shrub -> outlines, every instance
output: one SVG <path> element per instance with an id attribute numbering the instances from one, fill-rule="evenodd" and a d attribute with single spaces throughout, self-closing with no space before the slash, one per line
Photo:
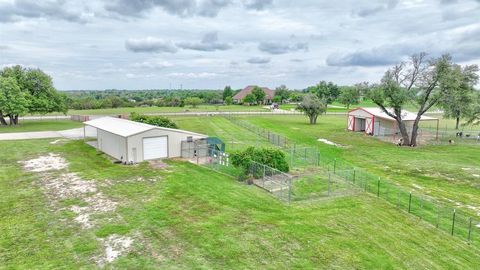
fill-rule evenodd
<path id="1" fill-rule="evenodd" d="M 272 148 L 262 148 L 248 147 L 247 149 L 240 151 L 236 151 L 230 154 L 230 159 L 233 165 L 233 166 L 241 168 L 244 172 L 244 173 L 248 173 L 251 162 L 254 161 L 268 166 L 276 169 L 283 172 L 289 172 L 289 166 L 286 160 L 286 157 L 284 152 L 278 149 Z"/>
<path id="2" fill-rule="evenodd" d="M 174 122 L 167 118 L 162 116 L 155 116 L 143 115 L 133 112 L 130 115 L 130 120 L 138 122 L 144 123 L 161 127 L 172 128 L 176 129 L 179 127 Z"/>

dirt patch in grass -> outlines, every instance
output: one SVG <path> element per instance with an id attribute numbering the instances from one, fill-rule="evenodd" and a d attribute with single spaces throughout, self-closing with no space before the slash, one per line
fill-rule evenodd
<path id="1" fill-rule="evenodd" d="M 38 158 L 25 161 L 19 161 L 23 166 L 25 170 L 33 172 L 44 172 L 65 169 L 68 167 L 68 162 L 64 158 L 57 154 L 51 153 L 47 155 L 38 157 Z"/>
<path id="2" fill-rule="evenodd" d="M 77 173 L 63 172 L 61 171 L 68 169 L 68 163 L 64 158 L 57 154 L 49 153 L 50 154 L 26 161 L 20 161 L 26 171 L 41 173 L 39 183 L 54 210 L 59 211 L 65 210 L 65 206 L 62 206 L 62 202 L 69 201 L 74 203 L 66 207 L 76 215 L 73 220 L 79 224 L 81 228 L 86 230 L 95 227 L 97 221 L 94 215 L 107 213 L 114 214 L 117 207 L 118 203 L 110 199 L 100 191 L 95 181 L 82 179 Z M 99 242 L 103 243 L 104 251 L 99 255 L 93 258 L 98 265 L 102 266 L 113 261 L 126 252 L 130 250 L 133 242 L 133 238 L 126 236 L 119 236 L 114 234 L 104 238 L 96 238 Z"/>

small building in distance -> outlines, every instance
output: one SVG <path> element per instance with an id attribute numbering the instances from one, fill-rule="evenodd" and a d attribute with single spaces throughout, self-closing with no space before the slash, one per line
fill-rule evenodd
<path id="1" fill-rule="evenodd" d="M 356 108 L 348 112 L 347 123 L 347 129 L 350 131 L 363 132 L 369 135 L 381 137 L 392 137 L 394 140 L 396 135 L 401 134 L 396 120 L 387 114 L 380 108 Z M 406 125 L 408 132 L 411 133 L 412 127 L 417 115 L 417 114 L 404 110 L 402 112 L 402 118 Z M 438 119 L 428 116 L 422 115 L 420 121 L 436 121 L 437 136 L 438 138 Z"/>
<path id="2" fill-rule="evenodd" d="M 242 103 L 244 98 L 253 91 L 254 87 L 256 87 L 255 85 L 251 85 L 246 87 L 239 92 L 232 98 L 234 103 Z M 264 91 L 265 95 L 265 98 L 263 104 L 270 104 L 272 103 L 275 91 L 270 89 L 267 87 L 259 87 Z"/>
<path id="3" fill-rule="evenodd" d="M 84 122 L 84 128 L 94 129 L 94 132 L 87 132 L 95 134 L 97 140 L 86 142 L 101 151 L 123 163 L 136 163 L 149 160 L 178 157 L 182 157 L 182 142 L 205 139 L 209 136 L 184 130 L 160 127 L 119 118 L 111 117 L 102 117 Z"/>

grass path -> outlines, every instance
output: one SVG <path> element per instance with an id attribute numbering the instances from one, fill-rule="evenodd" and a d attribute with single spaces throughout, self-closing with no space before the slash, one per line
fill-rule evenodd
<path id="1" fill-rule="evenodd" d="M 95 238 L 117 234 L 134 236 L 136 241 L 129 253 L 116 260 L 111 267 L 124 268 L 179 268 L 236 269 L 255 268 L 284 269 L 334 268 L 345 269 L 474 269 L 480 261 L 480 251 L 410 216 L 399 212 L 388 204 L 369 196 L 344 197 L 316 203 L 285 205 L 259 189 L 241 184 L 232 179 L 192 164 L 172 161 L 166 170 L 152 169 L 145 165 L 127 166 L 112 164 L 80 141 L 59 145 L 50 145 L 47 140 L 21 142 L 1 142 L 0 171 L 0 265 L 9 268 L 95 268 L 91 257 L 103 251 Z M 112 181 L 112 185 L 101 190 L 111 199 L 122 203 L 112 217 L 121 216 L 88 230 L 80 230 L 69 211 L 53 211 L 38 184 L 38 174 L 23 172 L 17 162 L 50 152 L 60 153 L 70 162 L 69 170 L 77 173 L 86 180 L 95 181 L 99 186 L 106 181 Z M 130 181 L 139 178 L 162 177 L 159 182 Z"/>

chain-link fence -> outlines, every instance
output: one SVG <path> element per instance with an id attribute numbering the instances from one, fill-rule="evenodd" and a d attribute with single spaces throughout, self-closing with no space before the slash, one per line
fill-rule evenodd
<path id="1" fill-rule="evenodd" d="M 275 140 L 270 143 L 283 148 L 291 168 L 291 174 L 288 180 L 279 181 L 276 185 L 283 186 L 280 198 L 287 198 L 291 201 L 311 199 L 346 194 L 360 190 L 371 194 L 387 201 L 399 209 L 416 216 L 438 228 L 476 245 L 480 246 L 480 219 L 464 210 L 458 209 L 424 195 L 411 192 L 402 187 L 359 168 L 341 159 L 322 154 L 317 148 L 309 147 L 304 147 L 290 143 L 284 138 L 285 144 L 278 145 Z M 275 178 L 268 177 L 270 171 L 266 169 L 266 176 L 263 176 L 263 165 L 256 165 L 251 168 L 257 176 L 255 183 L 264 188 L 268 186 L 276 186 L 267 182 Z M 244 121 L 232 119 L 233 122 L 258 134 L 274 134 Z M 475 132 L 471 130 L 467 133 L 461 134 L 464 140 L 473 137 L 465 135 Z M 440 131 L 438 136 L 452 136 L 452 133 L 444 133 Z M 304 173 L 313 169 L 315 173 Z M 304 172 L 294 172 L 299 170 Z"/>
<path id="2" fill-rule="evenodd" d="M 279 147 L 287 147 L 289 142 L 288 141 L 286 137 L 272 132 L 268 130 L 249 123 L 247 121 L 241 120 L 241 119 L 229 116 L 225 116 L 225 118 L 229 120 L 235 124 L 246 129 L 255 134 L 265 139 L 272 144 Z"/>
<path id="3" fill-rule="evenodd" d="M 215 148 L 214 145 L 209 145 L 202 141 L 182 141 L 181 148 L 182 158 L 187 160 L 198 165 L 201 165 L 237 178 L 241 176 L 241 170 L 235 167 L 230 163 L 230 159 L 228 153 L 223 152 L 220 150 Z"/>

